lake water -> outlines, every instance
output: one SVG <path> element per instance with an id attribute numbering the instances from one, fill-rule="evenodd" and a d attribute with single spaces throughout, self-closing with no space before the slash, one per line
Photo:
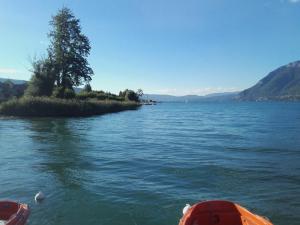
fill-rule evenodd
<path id="1" fill-rule="evenodd" d="M 24 119 L 0 118 L 0 198 L 17 200 L 29 204 L 31 208 L 30 225 L 142 225 L 177 225 L 182 213 L 182 209 L 186 203 L 195 203 L 200 200 L 219 199 L 232 200 L 261 215 L 267 216 L 277 225 L 291 225 L 299 224 L 300 216 L 300 103 L 166 103 L 153 106 L 145 106 L 136 111 L 128 111 L 114 114 L 84 118 L 62 118 Z M 40 189 L 48 196 L 42 204 L 35 204 L 33 198 Z"/>

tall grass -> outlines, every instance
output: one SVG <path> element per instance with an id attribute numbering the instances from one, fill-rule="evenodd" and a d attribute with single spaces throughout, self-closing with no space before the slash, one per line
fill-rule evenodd
<path id="1" fill-rule="evenodd" d="M 0 114 L 10 116 L 26 116 L 39 117 L 56 116 L 60 117 L 69 116 L 82 116 L 99 115 L 109 113 L 117 112 L 127 110 L 133 110 L 138 108 L 140 104 L 135 102 L 125 101 L 124 102 L 107 100 L 103 101 L 93 99 L 84 101 L 76 99 L 69 100 L 65 99 L 54 98 L 46 97 L 24 97 L 19 99 L 13 99 L 3 103 L 0 106 Z"/>

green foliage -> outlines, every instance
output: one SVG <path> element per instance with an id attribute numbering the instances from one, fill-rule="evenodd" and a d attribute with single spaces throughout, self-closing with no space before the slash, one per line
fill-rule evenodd
<path id="1" fill-rule="evenodd" d="M 80 22 L 78 18 L 77 20 L 69 8 L 64 7 L 53 17 L 50 23 L 52 25 L 52 29 L 49 34 L 50 39 L 51 43 L 48 50 L 49 57 L 52 58 L 57 72 L 56 77 L 56 82 L 57 86 L 65 88 L 71 88 L 75 86 L 81 85 L 83 81 L 87 82 L 91 81 L 91 77 L 93 74 L 93 70 L 89 66 L 87 59 L 91 49 L 89 40 L 81 31 Z"/>
<path id="2" fill-rule="evenodd" d="M 55 87 L 52 94 L 52 97 L 56 98 L 60 98 L 71 99 L 76 97 L 76 95 L 74 91 L 74 90 L 69 88 L 65 89 L 62 87 Z"/>
<path id="3" fill-rule="evenodd" d="M 76 98 L 80 100 L 84 100 L 92 98 L 97 98 L 98 95 L 97 92 L 93 91 L 91 92 L 87 92 L 83 91 L 79 93 L 76 95 Z"/>
<path id="4" fill-rule="evenodd" d="M 70 99 L 75 98 L 75 93 L 73 89 L 68 89 L 70 88 L 64 90 L 64 98 L 66 99 Z"/>
<path id="5" fill-rule="evenodd" d="M 52 29 L 49 34 L 50 40 L 50 45 L 48 49 L 48 54 L 47 58 L 38 60 L 32 64 L 33 70 L 33 74 L 30 82 L 25 94 L 27 96 L 51 96 L 59 98 L 65 98 L 70 99 L 75 97 L 75 94 L 73 90 L 73 86 L 81 85 L 83 81 L 87 82 L 91 81 L 91 76 L 93 72 L 88 63 L 87 60 L 90 50 L 90 44 L 88 38 L 82 34 L 78 18 L 77 20 L 70 9 L 63 7 L 51 20 Z M 90 86 L 85 87 L 90 89 L 86 91 L 92 91 Z"/>
<path id="6" fill-rule="evenodd" d="M 142 89 L 138 89 L 136 93 L 139 98 L 141 98 L 144 94 Z"/>
<path id="7" fill-rule="evenodd" d="M 52 93 L 54 86 L 55 78 L 55 74 L 56 72 L 52 62 L 50 58 L 46 59 L 41 59 L 36 61 L 32 63 L 33 70 L 33 74 L 25 93 L 26 96 L 50 96 Z"/>
<path id="8" fill-rule="evenodd" d="M 92 88 L 90 84 L 88 83 L 84 86 L 83 91 L 86 92 L 91 92 L 92 90 Z"/>
<path id="9" fill-rule="evenodd" d="M 120 97 L 116 95 L 110 93 L 106 93 L 102 91 L 95 91 L 87 92 L 83 91 L 76 95 L 77 100 L 78 99 L 83 100 L 91 99 L 100 100 L 109 100 L 122 101 L 126 100 L 122 97 Z"/>
<path id="10" fill-rule="evenodd" d="M 103 101 L 93 100 L 88 100 L 82 101 L 73 99 L 73 100 L 62 99 L 46 97 L 25 97 L 18 99 L 13 99 L 9 101 L 5 102 L 0 105 L 0 114 L 4 115 L 15 116 L 82 116 L 99 115 L 107 113 L 117 112 L 125 110 L 130 110 L 137 109 L 140 105 L 134 102 Z"/>
<path id="11" fill-rule="evenodd" d="M 119 92 L 119 96 L 124 98 L 126 102 L 127 101 L 133 101 L 138 102 L 139 100 L 140 95 L 141 97 L 142 91 L 140 88 L 137 93 L 132 90 L 130 90 L 126 89 L 126 90 L 122 92 L 122 91 Z"/>
<path id="12" fill-rule="evenodd" d="M 135 92 L 131 90 L 128 90 L 125 95 L 125 100 L 130 101 L 136 101 L 136 103 L 139 99 Z"/>
<path id="13" fill-rule="evenodd" d="M 64 91 L 63 87 L 56 87 L 53 89 L 52 96 L 52 97 L 57 98 L 63 98 L 64 96 Z"/>

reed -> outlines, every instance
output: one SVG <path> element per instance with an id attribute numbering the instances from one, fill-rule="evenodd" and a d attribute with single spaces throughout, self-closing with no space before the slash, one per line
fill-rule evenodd
<path id="1" fill-rule="evenodd" d="M 14 99 L 1 103 L 0 108 L 0 114 L 8 116 L 35 117 L 74 117 L 83 116 L 100 115 L 110 113 L 118 112 L 126 110 L 133 110 L 137 109 L 140 105 L 139 103 L 130 101 L 126 101 L 102 100 L 104 101 L 93 99 L 87 100 L 69 99 L 71 100 L 48 97 L 22 97 L 24 98 Z"/>

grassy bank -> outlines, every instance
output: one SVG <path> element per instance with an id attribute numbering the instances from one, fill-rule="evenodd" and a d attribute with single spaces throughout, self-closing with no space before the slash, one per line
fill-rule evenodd
<path id="1" fill-rule="evenodd" d="M 105 101 L 95 100 L 80 100 L 76 99 L 70 100 L 54 98 L 44 97 L 26 97 L 18 99 L 13 99 L 3 103 L 0 106 L 0 115 L 13 116 L 45 117 L 50 116 L 57 116 L 62 117 L 71 116 L 87 116 L 118 112 L 126 110 L 133 110 L 138 108 L 140 104 L 135 102 L 127 101 L 122 102 L 106 100 Z"/>

